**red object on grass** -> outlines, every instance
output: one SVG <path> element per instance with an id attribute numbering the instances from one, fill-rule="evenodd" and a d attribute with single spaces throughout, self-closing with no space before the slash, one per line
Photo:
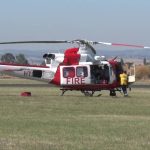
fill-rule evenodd
<path id="1" fill-rule="evenodd" d="M 31 96 L 31 92 L 23 92 L 22 91 L 21 96 Z"/>

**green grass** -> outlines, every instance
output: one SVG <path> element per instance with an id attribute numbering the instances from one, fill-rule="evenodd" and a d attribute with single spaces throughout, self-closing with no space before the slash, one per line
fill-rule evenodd
<path id="1" fill-rule="evenodd" d="M 61 92 L 58 88 L 38 87 L 11 87 L 7 86 L 5 87 L 0 87 L 0 149 L 9 150 L 57 150 L 144 150 L 150 150 L 150 94 L 149 89 L 133 89 L 128 98 L 124 97 L 119 93 L 117 97 L 110 97 L 108 92 L 102 91 L 102 97 L 86 97 L 79 92 L 68 92 L 63 96 L 59 96 Z M 20 83 L 20 81 L 25 83 L 29 82 L 25 80 L 10 79 L 8 80 L 3 80 L 2 83 Z M 32 91 L 32 97 L 21 97 L 20 93 L 24 91 Z M 30 83 L 36 84 L 36 82 L 29 81 Z"/>

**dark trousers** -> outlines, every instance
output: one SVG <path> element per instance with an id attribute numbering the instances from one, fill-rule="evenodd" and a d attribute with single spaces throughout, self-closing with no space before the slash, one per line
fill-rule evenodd
<path id="1" fill-rule="evenodd" d="M 127 96 L 127 85 L 121 85 L 122 90 L 125 96 L 126 94 Z"/>

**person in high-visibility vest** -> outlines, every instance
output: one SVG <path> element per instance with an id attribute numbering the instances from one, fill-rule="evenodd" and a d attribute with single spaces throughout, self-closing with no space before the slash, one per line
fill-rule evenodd
<path id="1" fill-rule="evenodd" d="M 120 74 L 120 83 L 122 90 L 124 94 L 124 96 L 128 96 L 127 90 L 128 82 L 128 76 L 126 72 L 127 71 L 122 71 L 124 72 Z"/>

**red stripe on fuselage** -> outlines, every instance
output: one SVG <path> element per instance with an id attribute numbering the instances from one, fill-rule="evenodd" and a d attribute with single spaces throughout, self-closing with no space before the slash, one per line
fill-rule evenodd
<path id="1" fill-rule="evenodd" d="M 63 89 L 70 90 L 82 90 L 93 91 L 108 90 L 112 90 L 120 86 L 119 82 L 115 82 L 111 84 L 86 84 L 76 85 L 72 85 L 62 86 Z"/>

